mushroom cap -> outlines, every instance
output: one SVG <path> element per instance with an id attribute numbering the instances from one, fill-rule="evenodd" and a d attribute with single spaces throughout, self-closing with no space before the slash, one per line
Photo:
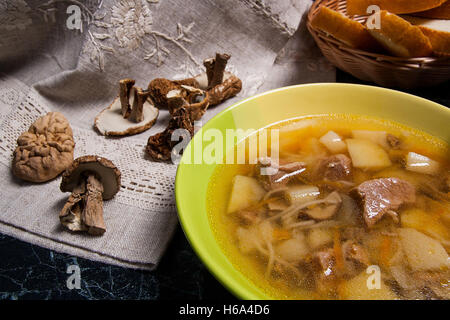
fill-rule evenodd
<path id="1" fill-rule="evenodd" d="M 71 127 L 64 115 L 58 112 L 50 112 L 39 118 L 31 125 L 27 131 L 21 134 L 17 141 L 17 146 L 14 152 L 12 167 L 13 174 L 21 179 L 33 182 L 46 182 L 56 177 L 68 167 L 72 163 L 75 144 Z"/>
<path id="2" fill-rule="evenodd" d="M 155 123 L 159 114 L 159 110 L 148 100 L 143 104 L 143 112 L 144 120 L 138 123 L 133 122 L 128 119 L 123 118 L 122 113 L 122 109 L 119 96 L 110 105 L 99 113 L 95 119 L 94 125 L 99 133 L 106 136 L 118 136 L 133 135 L 141 133 L 152 127 Z"/>
<path id="3" fill-rule="evenodd" d="M 120 190 L 121 182 L 121 172 L 110 160 L 96 155 L 87 155 L 75 159 L 72 164 L 63 174 L 60 188 L 62 192 L 72 192 L 75 187 L 79 184 L 80 176 L 85 172 L 94 172 L 103 185 L 104 191 L 102 195 L 104 200 L 108 200 L 114 197 L 116 193 Z"/>
<path id="4" fill-rule="evenodd" d="M 313 219 L 318 220 L 326 220 L 331 218 L 337 213 L 340 208 L 342 203 L 342 199 L 338 192 L 334 191 L 325 198 L 324 198 L 322 203 L 312 208 L 305 211 L 306 214 Z"/>

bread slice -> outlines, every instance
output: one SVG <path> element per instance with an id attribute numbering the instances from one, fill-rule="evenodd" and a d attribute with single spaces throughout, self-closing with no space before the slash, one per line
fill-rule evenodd
<path id="1" fill-rule="evenodd" d="M 443 4 L 447 0 L 347 0 L 347 13 L 350 15 L 367 15 L 367 8 L 372 5 L 378 5 L 382 10 L 386 10 L 392 13 L 404 14 L 428 10 L 438 7 Z"/>
<path id="2" fill-rule="evenodd" d="M 418 26 L 421 30 L 429 39 L 431 43 L 432 49 L 434 54 L 438 56 L 450 56 L 450 20 L 430 19 L 421 18 L 415 17 L 410 17 L 408 16 L 404 18 L 412 24 Z"/>
<path id="3" fill-rule="evenodd" d="M 353 48 L 370 51 L 377 51 L 380 47 L 376 41 L 372 37 L 364 25 L 343 15 L 343 14 L 335 11 L 324 6 L 323 5 L 313 17 L 311 23 L 312 26 L 323 31 Z"/>
<path id="4" fill-rule="evenodd" d="M 432 49 L 430 41 L 423 33 L 419 27 L 413 25 L 397 15 L 396 15 L 383 10 L 380 13 L 380 28 L 370 29 L 369 32 L 383 47 L 391 53 L 396 56 L 407 58 L 428 56 L 432 54 Z"/>
<path id="5" fill-rule="evenodd" d="M 436 8 L 421 12 L 413 13 L 414 16 L 425 17 L 425 18 L 444 19 L 450 19 L 450 0 L 447 0 L 445 3 L 440 6 Z"/>

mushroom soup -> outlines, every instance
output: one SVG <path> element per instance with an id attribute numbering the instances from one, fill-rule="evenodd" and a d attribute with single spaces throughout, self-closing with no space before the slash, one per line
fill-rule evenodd
<path id="1" fill-rule="evenodd" d="M 209 218 L 214 234 L 225 254 L 236 268 L 271 297 L 282 299 L 449 299 L 450 203 L 450 170 L 449 147 L 445 142 L 397 123 L 362 117 L 321 116 L 287 122 L 276 126 L 279 130 L 279 159 L 259 158 L 257 164 L 235 165 L 218 165 L 208 187 L 207 205 Z M 262 175 L 264 167 L 276 168 L 274 175 Z"/>

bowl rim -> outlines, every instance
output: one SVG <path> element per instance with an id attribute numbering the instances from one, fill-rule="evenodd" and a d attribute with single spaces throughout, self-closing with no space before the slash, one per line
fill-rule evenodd
<path id="1" fill-rule="evenodd" d="M 185 219 L 186 215 L 181 212 L 181 203 L 182 193 L 180 177 L 182 172 L 187 164 L 180 163 L 177 169 L 175 181 L 175 197 L 177 213 L 182 229 L 190 245 L 203 264 L 207 267 L 208 271 L 214 276 L 216 280 L 235 296 L 239 299 L 254 299 L 236 280 L 221 269 L 219 265 L 209 260 L 206 253 L 207 249 L 203 247 L 201 242 L 194 241 L 189 235 L 191 231 Z M 377 86 L 346 83 L 323 82 L 319 83 L 301 84 L 282 87 L 267 91 L 241 100 L 233 104 L 220 112 L 208 121 L 194 136 L 189 142 L 189 146 L 198 135 L 208 123 L 212 123 L 225 114 L 245 103 L 250 100 L 256 99 L 263 96 L 271 94 L 275 92 L 292 90 L 296 88 L 324 86 L 322 87 L 357 87 L 382 92 L 388 92 L 392 94 L 401 95 L 408 99 L 418 101 L 422 101 L 427 108 L 437 108 L 444 112 L 447 112 L 450 116 L 450 108 L 430 100 L 408 93 L 392 89 Z M 259 128 L 254 129 L 258 130 Z"/>

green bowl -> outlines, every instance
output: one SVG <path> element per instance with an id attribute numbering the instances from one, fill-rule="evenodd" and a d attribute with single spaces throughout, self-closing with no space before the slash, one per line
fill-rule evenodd
<path id="1" fill-rule="evenodd" d="M 206 209 L 206 199 L 208 183 L 215 168 L 215 164 L 186 164 L 191 151 L 202 151 L 208 145 L 204 143 L 197 148 L 193 146 L 199 143 L 205 130 L 214 128 L 225 134 L 225 129 L 259 129 L 277 122 L 309 115 L 332 114 L 346 114 L 363 115 L 392 120 L 423 131 L 450 143 L 450 109 L 425 99 L 397 91 L 375 87 L 349 84 L 320 84 L 300 85 L 278 89 L 240 101 L 219 114 L 207 123 L 194 137 L 186 149 L 177 172 L 175 190 L 178 213 L 183 229 L 190 243 L 200 258 L 219 281 L 235 295 L 242 299 L 271 299 L 265 293 L 235 268 L 221 250 L 210 227 Z"/>

